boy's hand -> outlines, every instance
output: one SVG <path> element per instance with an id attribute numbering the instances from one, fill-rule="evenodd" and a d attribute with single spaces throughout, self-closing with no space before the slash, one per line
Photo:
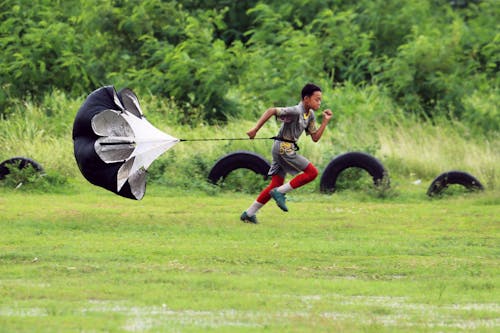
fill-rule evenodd
<path id="1" fill-rule="evenodd" d="M 251 129 L 246 133 L 249 137 L 250 139 L 254 139 L 257 133 L 257 130 L 254 128 Z"/>
<path id="2" fill-rule="evenodd" d="M 331 110 L 330 109 L 326 109 L 325 111 L 324 109 L 323 115 L 323 119 L 327 121 L 329 121 L 332 117 L 333 114 Z"/>

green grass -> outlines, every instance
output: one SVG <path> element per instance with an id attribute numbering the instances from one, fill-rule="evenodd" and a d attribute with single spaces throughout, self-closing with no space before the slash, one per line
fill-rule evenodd
<path id="1" fill-rule="evenodd" d="M 330 195 L 318 194 L 313 185 L 290 194 L 289 213 L 282 213 L 272 202 L 261 210 L 259 225 L 241 224 L 238 216 L 254 199 L 255 195 L 217 190 L 213 194 L 152 185 L 142 201 L 128 200 L 78 180 L 67 191 L 60 193 L 30 193 L 0 187 L 0 332 L 75 332 L 159 332 L 261 332 L 360 332 L 494 332 L 500 329 L 499 257 L 500 229 L 500 202 L 498 192 L 458 193 L 431 200 L 424 195 L 427 188 L 399 180 L 399 195 L 385 200 L 376 198 L 365 191 L 343 191 Z"/>

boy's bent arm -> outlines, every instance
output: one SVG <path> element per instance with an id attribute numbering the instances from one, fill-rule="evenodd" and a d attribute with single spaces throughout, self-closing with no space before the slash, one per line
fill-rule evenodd
<path id="1" fill-rule="evenodd" d="M 260 129 L 271 117 L 277 113 L 277 108 L 269 108 L 269 109 L 264 112 L 264 113 L 257 122 L 257 124 L 251 129 L 247 132 L 248 137 L 251 139 L 256 138 L 255 137 L 257 133 Z"/>
<path id="2" fill-rule="evenodd" d="M 327 125 L 330 120 L 332 116 L 332 114 L 331 110 L 328 109 L 323 112 L 323 119 L 321 124 L 317 131 L 313 133 L 311 133 L 311 137 L 314 142 L 318 142 L 327 126 Z"/>

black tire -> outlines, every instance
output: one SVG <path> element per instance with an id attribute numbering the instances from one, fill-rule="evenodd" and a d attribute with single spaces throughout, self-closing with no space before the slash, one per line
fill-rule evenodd
<path id="1" fill-rule="evenodd" d="M 231 172 L 237 169 L 243 168 L 248 169 L 258 174 L 263 175 L 265 180 L 267 178 L 267 174 L 270 168 L 270 163 L 261 156 L 255 153 L 247 151 L 235 151 L 237 152 L 230 153 L 224 156 L 217 161 L 212 168 L 208 176 L 209 181 L 214 184 L 217 184 L 220 180 L 225 178 Z"/>
<path id="2" fill-rule="evenodd" d="M 348 168 L 355 167 L 360 168 L 368 172 L 372 177 L 375 185 L 379 183 L 387 174 L 386 170 L 380 161 L 368 154 L 360 152 L 349 152 L 338 156 L 331 160 L 325 169 L 321 177 L 320 184 L 320 191 L 326 193 L 331 193 L 335 192 L 336 181 L 341 172 Z"/>
<path id="3" fill-rule="evenodd" d="M 9 168 L 7 167 L 10 166 L 17 165 L 20 170 L 30 165 L 35 170 L 38 172 L 43 172 L 43 169 L 41 165 L 35 161 L 31 159 L 23 157 L 13 157 L 13 158 L 6 160 L 1 163 L 0 164 L 0 180 L 5 178 L 10 172 Z"/>
<path id="4" fill-rule="evenodd" d="M 432 197 L 439 194 L 446 189 L 449 185 L 454 184 L 462 185 L 463 186 L 470 190 L 484 190 L 484 186 L 473 176 L 468 173 L 460 171 L 449 171 L 441 174 L 433 180 L 427 191 L 427 195 Z"/>

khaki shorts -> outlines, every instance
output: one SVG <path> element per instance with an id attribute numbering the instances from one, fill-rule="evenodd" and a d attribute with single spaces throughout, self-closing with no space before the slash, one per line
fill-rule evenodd
<path id="1" fill-rule="evenodd" d="M 292 143 L 275 140 L 272 149 L 272 155 L 273 159 L 268 175 L 270 176 L 274 175 L 278 175 L 285 178 L 286 174 L 296 175 L 301 172 L 309 165 L 310 161 L 301 155 L 296 152 L 294 144 Z"/>

